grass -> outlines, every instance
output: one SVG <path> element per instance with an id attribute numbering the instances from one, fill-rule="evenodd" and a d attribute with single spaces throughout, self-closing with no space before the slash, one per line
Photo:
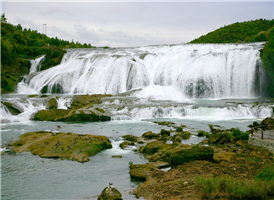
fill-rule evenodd
<path id="1" fill-rule="evenodd" d="M 274 164 L 270 164 L 261 171 L 256 175 L 255 180 L 241 180 L 228 176 L 214 177 L 206 178 L 200 177 L 196 177 L 195 183 L 202 189 L 202 194 L 203 198 L 212 199 L 224 198 L 227 199 L 234 199 L 255 200 L 266 199 L 271 196 L 274 196 Z"/>
<path id="2" fill-rule="evenodd" d="M 257 174 L 256 175 L 255 180 L 261 180 L 269 182 L 272 182 L 270 181 L 274 182 L 274 164 L 270 164 L 268 165 L 261 171 Z"/>
<path id="3" fill-rule="evenodd" d="M 228 176 L 222 176 L 220 177 L 213 177 L 207 178 L 197 177 L 196 182 L 202 189 L 202 195 L 204 198 L 213 199 L 223 198 L 228 199 L 239 199 L 254 200 L 267 199 L 268 196 L 274 195 L 274 181 L 267 182 L 259 180 L 257 181 L 239 180 L 235 178 Z"/>

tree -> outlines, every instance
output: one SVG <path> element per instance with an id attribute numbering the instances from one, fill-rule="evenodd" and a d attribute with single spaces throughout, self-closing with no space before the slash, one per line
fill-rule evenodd
<path id="1" fill-rule="evenodd" d="M 22 31 L 22 27 L 19 23 L 16 27 L 17 29 Z"/>
<path id="2" fill-rule="evenodd" d="M 271 97 L 272 96 L 274 95 L 274 26 L 269 32 L 268 37 L 268 41 L 264 49 L 262 58 L 263 62 L 264 68 L 270 80 L 268 86 L 268 93 Z"/>
<path id="3" fill-rule="evenodd" d="M 6 19 L 5 14 L 4 12 L 1 16 L 1 23 L 7 23 L 7 17 Z"/>

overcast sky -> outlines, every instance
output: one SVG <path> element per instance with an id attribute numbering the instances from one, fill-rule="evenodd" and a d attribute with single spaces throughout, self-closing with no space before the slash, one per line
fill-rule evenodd
<path id="1" fill-rule="evenodd" d="M 5 13 L 8 22 L 15 25 L 21 24 L 23 28 L 30 28 L 39 32 L 43 33 L 43 24 L 46 24 L 46 34 L 50 37 L 57 37 L 61 39 L 72 41 L 72 39 L 81 43 L 89 43 L 95 46 L 128 47 L 161 44 L 176 44 L 188 42 L 223 26 L 238 22 L 248 21 L 262 18 L 265 19 L 273 19 L 273 1 L 222 1 L 179 1 L 153 1 L 147 2 L 126 0 L 117 2 L 109 1 L 92 1 L 86 0 L 81 2 L 69 1 L 35 1 L 29 2 L 10 0 L 4 0 L 2 3 L 2 13 Z"/>

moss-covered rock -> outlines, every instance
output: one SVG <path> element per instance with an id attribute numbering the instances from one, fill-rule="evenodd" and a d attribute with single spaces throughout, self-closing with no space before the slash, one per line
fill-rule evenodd
<path id="1" fill-rule="evenodd" d="M 150 131 L 146 132 L 142 135 L 143 138 L 148 139 L 156 139 L 160 137 L 160 135 L 152 132 Z"/>
<path id="2" fill-rule="evenodd" d="M 134 145 L 134 142 L 131 142 L 125 141 L 123 142 L 119 145 L 122 149 L 128 148 L 127 147 L 130 145 Z"/>
<path id="3" fill-rule="evenodd" d="M 105 136 L 87 135 L 89 134 L 84 135 L 71 133 L 56 133 L 44 131 L 39 131 L 37 132 L 31 132 L 21 135 L 19 140 L 10 144 L 10 145 L 14 147 L 13 150 L 15 152 L 22 152 L 29 151 L 33 154 L 41 157 L 48 158 L 58 158 L 71 160 L 75 160 L 79 162 L 85 162 L 89 161 L 89 156 L 95 155 L 100 151 L 106 149 L 112 148 L 110 140 Z"/>
<path id="4" fill-rule="evenodd" d="M 212 161 L 213 159 L 214 149 L 211 147 L 193 147 L 190 149 L 181 149 L 171 153 L 170 158 L 170 162 L 174 165 L 178 165 L 182 164 L 186 162 L 189 162 L 197 160 L 207 160 Z"/>
<path id="5" fill-rule="evenodd" d="M 71 107 L 76 108 L 80 108 L 90 105 L 97 104 L 101 103 L 101 98 L 108 97 L 109 97 L 113 95 L 105 94 L 94 94 L 92 95 L 74 95 L 73 101 L 71 105 Z M 99 110 L 99 112 L 104 112 L 103 110 Z"/>
<path id="6" fill-rule="evenodd" d="M 137 136 L 129 135 L 126 135 L 122 136 L 124 140 L 135 142 L 137 142 L 139 138 Z"/>
<path id="7" fill-rule="evenodd" d="M 161 133 L 160 134 L 163 138 L 164 135 L 169 136 L 170 136 L 170 131 L 163 129 L 161 129 Z"/>
<path id="8" fill-rule="evenodd" d="M 98 197 L 98 200 L 122 200 L 121 196 L 123 195 L 117 190 L 117 189 L 112 186 L 108 187 L 104 188 L 104 189 Z"/>
<path id="9" fill-rule="evenodd" d="M 231 135 L 227 133 L 223 133 L 225 134 L 220 134 L 210 135 L 209 139 L 209 143 L 216 143 L 221 144 L 230 143 L 231 139 Z"/>
<path id="10" fill-rule="evenodd" d="M 111 120 L 111 117 L 109 116 L 95 114 L 94 112 L 90 111 L 77 110 L 71 109 L 73 110 L 56 109 L 52 109 L 50 110 L 41 110 L 36 113 L 33 118 L 33 120 L 40 121 L 106 121 Z"/>
<path id="11" fill-rule="evenodd" d="M 47 106 L 48 109 L 57 109 L 58 108 L 58 104 L 56 99 L 54 98 L 50 98 L 52 99 L 49 99 Z"/>
<path id="12" fill-rule="evenodd" d="M 131 165 L 130 166 L 130 176 L 133 178 L 138 179 L 144 181 L 149 179 L 153 171 L 161 171 L 152 165 L 146 164 L 133 164 Z"/>
<path id="13" fill-rule="evenodd" d="M 21 111 L 15 107 L 12 103 L 6 102 L 0 102 L 3 103 L 12 115 L 17 115 L 21 113 Z"/>
<path id="14" fill-rule="evenodd" d="M 166 142 L 160 141 L 153 141 L 155 142 L 151 142 L 146 145 L 147 146 L 142 146 L 139 150 L 140 153 L 153 154 L 159 151 L 167 148 L 167 146 L 172 146 L 169 144 L 164 143 Z"/>

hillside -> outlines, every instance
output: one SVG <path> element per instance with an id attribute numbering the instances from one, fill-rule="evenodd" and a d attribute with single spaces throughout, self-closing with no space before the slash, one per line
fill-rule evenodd
<path id="1" fill-rule="evenodd" d="M 250 42 L 256 42 L 267 41 L 267 37 L 269 32 L 269 30 L 274 24 L 274 20 L 270 20 L 261 19 L 257 20 L 244 22 L 240 22 L 242 23 L 237 22 L 233 24 L 222 27 L 218 29 L 200 37 L 191 41 L 190 43 L 229 43 Z"/>
<path id="2" fill-rule="evenodd" d="M 14 25 L 7 23 L 7 19 L 5 18 L 5 14 L 2 14 L 1 19 L 1 93 L 5 93 L 14 92 L 16 84 L 21 80 L 23 76 L 29 73 L 30 65 L 30 59 L 34 59 L 42 55 L 46 55 L 45 60 L 41 66 L 41 70 L 43 70 L 59 64 L 65 52 L 62 48 L 94 48 L 89 44 L 83 44 L 71 42 L 59 39 L 57 37 L 53 38 L 48 37 L 44 34 L 37 32 L 37 30 L 23 29 L 20 24 Z"/>

